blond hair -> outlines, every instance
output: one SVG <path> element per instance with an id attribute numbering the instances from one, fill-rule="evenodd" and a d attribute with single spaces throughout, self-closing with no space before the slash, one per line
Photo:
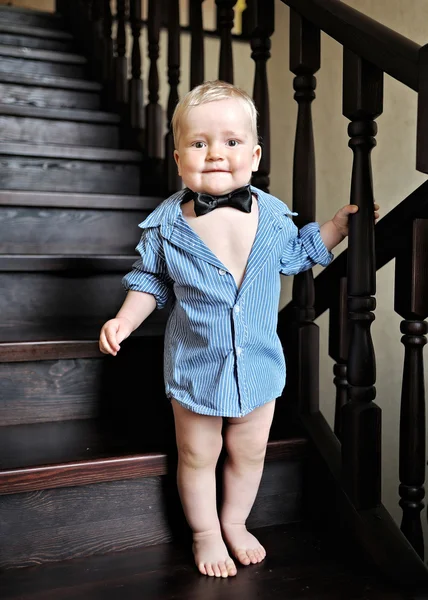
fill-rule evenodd
<path id="1" fill-rule="evenodd" d="M 175 148 L 178 144 L 180 123 L 183 118 L 189 111 L 193 107 L 215 101 L 235 98 L 241 101 L 250 118 L 253 137 L 256 144 L 258 140 L 257 127 L 257 110 L 251 97 L 243 90 L 229 83 L 219 80 L 203 82 L 191 90 L 177 104 L 172 117 L 172 125 Z"/>

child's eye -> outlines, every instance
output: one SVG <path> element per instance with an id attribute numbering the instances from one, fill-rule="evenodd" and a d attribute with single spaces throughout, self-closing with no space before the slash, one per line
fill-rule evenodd
<path id="1" fill-rule="evenodd" d="M 229 147 L 234 147 L 238 145 L 238 141 L 234 139 L 230 140 L 228 140 L 227 145 L 231 146 Z"/>
<path id="2" fill-rule="evenodd" d="M 206 143 L 199 141 L 192 143 L 192 147 L 193 145 L 194 147 L 199 149 L 204 147 Z"/>

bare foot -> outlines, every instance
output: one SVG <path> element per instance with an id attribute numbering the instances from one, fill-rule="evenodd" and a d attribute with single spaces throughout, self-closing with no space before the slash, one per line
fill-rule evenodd
<path id="1" fill-rule="evenodd" d="M 229 576 L 235 576 L 237 572 L 236 566 L 230 557 L 225 544 L 222 538 L 220 531 L 207 531 L 209 532 L 198 533 L 193 535 L 193 551 L 196 564 L 200 572 L 205 575 L 225 578 Z"/>
<path id="2" fill-rule="evenodd" d="M 246 529 L 245 525 L 239 524 L 222 524 L 222 528 L 225 540 L 231 550 L 233 555 L 238 559 L 241 564 L 246 565 L 259 563 L 266 557 L 266 551 L 256 538 L 250 533 Z"/>

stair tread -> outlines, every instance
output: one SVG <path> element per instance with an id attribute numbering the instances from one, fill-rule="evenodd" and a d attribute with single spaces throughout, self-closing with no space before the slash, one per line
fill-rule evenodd
<path id="1" fill-rule="evenodd" d="M 11 58 L 23 58 L 31 60 L 35 60 L 59 63 L 79 65 L 84 65 L 88 62 L 84 56 L 76 54 L 58 51 L 37 49 L 0 44 L 0 56 L 5 56 Z"/>
<path id="2" fill-rule="evenodd" d="M 7 154 L 22 156 L 44 157 L 48 158 L 84 160 L 116 162 L 128 162 L 139 163 L 143 160 L 143 156 L 141 152 L 130 150 L 123 150 L 83 146 L 68 146 L 57 144 L 48 145 L 46 144 L 42 145 L 14 142 L 0 142 L 0 155 Z"/>
<path id="3" fill-rule="evenodd" d="M 168 468 L 168 456 L 175 453 L 172 419 L 163 390 L 155 392 L 158 416 L 152 415 L 149 423 L 142 426 L 139 416 L 121 418 L 110 413 L 109 420 L 93 419 L 0 426 L 0 494 L 15 493 L 128 479 L 166 475 Z M 272 429 L 265 460 L 298 460 L 304 456 L 308 441 L 301 435 L 295 432 L 290 418 L 288 430 L 281 432 L 281 439 L 275 439 L 275 433 Z M 159 423 L 154 426 L 154 418 L 161 419 L 163 426 Z"/>
<path id="4" fill-rule="evenodd" d="M 74 37 L 68 32 L 54 29 L 50 29 L 21 25 L 11 24 L 13 23 L 2 22 L 4 23 L 0 23 L 0 32 L 32 37 L 39 37 L 47 39 L 65 41 L 71 41 Z"/>
<path id="5" fill-rule="evenodd" d="M 23 326 L 12 324 L 0 324 L 0 360 L 4 362 L 9 361 L 8 355 L 12 349 L 6 345 L 24 343 L 29 344 L 73 342 L 94 342 L 98 340 L 100 330 L 104 320 L 94 321 L 83 318 L 64 320 L 53 319 L 49 322 L 27 323 Z M 148 318 L 140 328 L 133 333 L 134 338 L 163 335 L 168 311 L 165 309 L 161 311 L 156 310 Z M 31 347 L 27 346 L 14 349 L 23 357 L 19 360 L 31 360 L 32 354 L 35 360 L 41 360 L 46 352 L 51 353 L 51 359 L 61 355 L 61 348 Z M 77 349 L 78 356 L 94 356 L 94 348 Z M 72 348 L 68 353 L 72 356 Z M 120 277 L 117 283 L 120 284 Z"/>
<path id="6" fill-rule="evenodd" d="M 90 194 L 47 192 L 19 191 L 0 190 L 0 206 L 25 206 L 73 208 L 100 209 L 141 210 L 145 211 L 152 210 L 158 206 L 163 199 L 162 197 L 148 196 L 139 196 L 100 194 Z"/>
<path id="7" fill-rule="evenodd" d="M 0 83 L 7 83 L 21 85 L 29 85 L 37 87 L 45 87 L 63 89 L 67 89 L 92 92 L 100 92 L 102 88 L 101 84 L 93 81 L 81 79 L 76 79 L 58 76 L 38 74 L 22 73 L 14 73 L 0 72 Z"/>
<path id="8" fill-rule="evenodd" d="M 98 255 L 38 255 L 2 254 L 0 257 L 0 271 L 47 272 L 47 271 L 58 272 L 68 271 L 103 272 L 115 272 L 124 273 L 137 258 L 137 254 L 120 256 Z"/>
<path id="9" fill-rule="evenodd" d="M 17 104 L 12 105 L 0 103 L 0 115 L 6 115 L 31 118 L 49 119 L 65 121 L 73 121 L 86 122 L 91 124 L 96 123 L 120 124 L 120 116 L 116 114 L 95 110 L 87 110 L 63 108 L 57 108 L 41 107 L 17 105 Z"/>
<path id="10" fill-rule="evenodd" d="M 320 535 L 305 522 L 259 528 L 254 533 L 267 550 L 267 557 L 261 564 L 247 567 L 238 566 L 238 574 L 226 582 L 198 575 L 187 540 L 173 543 L 166 543 L 109 555 L 70 560 L 66 562 L 9 571 L 2 575 L 1 589 L 3 600 L 91 600 L 97 596 L 106 600 L 115 600 L 144 598 L 144 600 L 205 600 L 209 598 L 226 598 L 230 600 L 243 600 L 247 598 L 266 598 L 270 600 L 297 599 L 316 600 L 403 600 L 409 596 L 392 585 L 387 583 L 348 548 L 334 543 L 334 539 Z"/>

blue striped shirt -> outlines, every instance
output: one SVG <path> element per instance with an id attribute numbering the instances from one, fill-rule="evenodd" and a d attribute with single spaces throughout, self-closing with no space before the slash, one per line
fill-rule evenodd
<path id="1" fill-rule="evenodd" d="M 278 309 L 280 292 L 280 274 L 292 275 L 308 269 L 317 263 L 325 266 L 334 258 L 321 240 L 318 223 L 310 223 L 299 231 L 291 219 L 292 214 L 284 202 L 252 186 L 258 201 L 259 215 L 258 227 L 242 283 L 239 290 L 233 276 L 184 219 L 180 206 L 185 190 L 176 193 L 163 202 L 139 225 L 143 230 L 137 249 L 141 257 L 122 281 L 126 289 L 150 293 L 155 297 L 158 309 L 163 308 L 170 298 L 175 299 L 166 326 L 164 350 L 164 373 L 166 394 L 191 411 L 206 415 L 239 417 L 280 396 L 285 384 L 285 362 L 281 344 L 277 334 Z"/>

